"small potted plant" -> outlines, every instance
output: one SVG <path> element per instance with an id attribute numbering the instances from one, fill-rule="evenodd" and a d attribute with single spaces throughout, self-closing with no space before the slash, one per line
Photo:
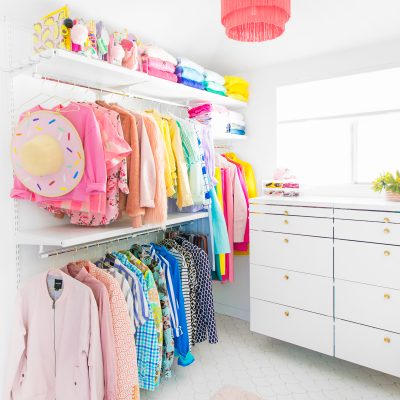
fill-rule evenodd
<path id="1" fill-rule="evenodd" d="M 387 172 L 379 176 L 373 183 L 373 190 L 380 193 L 383 190 L 385 190 L 387 200 L 392 201 L 396 201 L 400 202 L 400 173 L 397 169 L 395 176 L 391 173 Z"/>

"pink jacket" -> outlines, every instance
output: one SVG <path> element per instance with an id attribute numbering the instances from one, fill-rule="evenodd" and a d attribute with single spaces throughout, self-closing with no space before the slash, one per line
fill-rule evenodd
<path id="1" fill-rule="evenodd" d="M 60 110 L 61 115 L 68 119 L 74 126 L 81 138 L 84 149 L 85 157 L 85 172 L 79 184 L 70 192 L 64 196 L 48 198 L 31 192 L 15 176 L 14 181 L 14 186 L 11 192 L 11 197 L 14 198 L 40 202 L 63 200 L 70 200 L 85 201 L 89 199 L 89 195 L 93 193 L 104 193 L 106 190 L 106 183 L 107 179 L 104 152 L 99 126 L 94 114 L 89 105 L 75 103 L 71 102 L 70 104 Z M 27 112 L 32 112 L 44 110 L 41 106 L 36 106 Z"/>
<path id="2" fill-rule="evenodd" d="M 47 285 L 47 272 L 40 274 L 29 281 L 19 291 L 15 313 L 15 323 L 10 360 L 8 364 L 9 377 L 6 388 L 5 400 L 103 400 L 104 395 L 102 353 L 100 341 L 99 318 L 96 302 L 91 290 L 86 286 L 60 271 L 55 271 L 48 274 L 62 280 L 63 287 L 60 291 L 60 297 L 54 302 L 50 296 Z"/>

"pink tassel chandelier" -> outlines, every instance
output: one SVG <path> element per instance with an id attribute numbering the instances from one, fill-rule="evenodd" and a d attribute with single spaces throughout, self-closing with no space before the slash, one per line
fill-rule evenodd
<path id="1" fill-rule="evenodd" d="M 280 36 L 285 30 L 285 25 L 290 17 L 290 10 L 291 0 L 221 0 L 221 21 L 225 28 L 226 34 L 229 38 L 240 41 L 247 42 L 260 42 L 274 39 Z"/>

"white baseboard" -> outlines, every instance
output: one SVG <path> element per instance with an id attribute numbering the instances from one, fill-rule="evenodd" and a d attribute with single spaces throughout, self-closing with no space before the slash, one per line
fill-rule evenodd
<path id="1" fill-rule="evenodd" d="M 240 309 L 226 304 L 215 302 L 214 303 L 215 311 L 220 314 L 229 316 L 247 321 L 250 319 L 249 310 L 244 309 Z"/>

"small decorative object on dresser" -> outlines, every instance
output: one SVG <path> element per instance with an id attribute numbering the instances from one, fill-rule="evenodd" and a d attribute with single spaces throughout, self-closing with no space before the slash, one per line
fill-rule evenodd
<path id="1" fill-rule="evenodd" d="M 397 169 L 395 176 L 391 173 L 387 172 L 379 176 L 373 183 L 373 190 L 376 192 L 382 192 L 382 190 L 385 190 L 387 200 L 400 202 L 400 173 Z"/>

